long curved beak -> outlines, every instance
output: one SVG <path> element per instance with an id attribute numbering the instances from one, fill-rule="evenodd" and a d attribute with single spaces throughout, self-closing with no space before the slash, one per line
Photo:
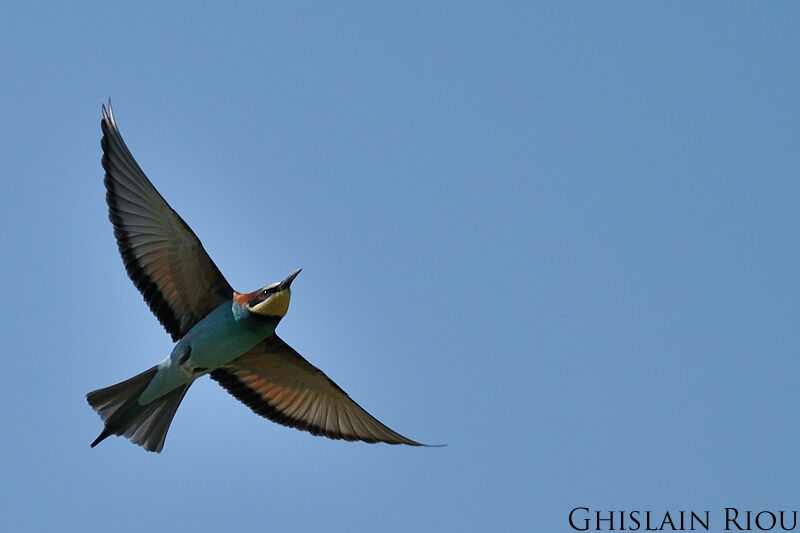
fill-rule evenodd
<path id="1" fill-rule="evenodd" d="M 285 280 L 280 283 L 279 288 L 281 290 L 288 289 L 293 281 L 301 271 L 303 269 L 299 268 L 290 274 Z"/>

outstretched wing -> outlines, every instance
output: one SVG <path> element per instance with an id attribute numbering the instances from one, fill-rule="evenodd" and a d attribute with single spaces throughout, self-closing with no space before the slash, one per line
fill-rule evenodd
<path id="1" fill-rule="evenodd" d="M 212 372 L 211 377 L 220 383 L 230 393 L 249 407 L 256 413 L 280 424 L 333 439 L 356 440 L 394 444 L 422 445 L 395 432 L 374 418 L 356 403 L 339 387 L 321 371 L 312 365 L 276 335 L 272 335 L 232 362 Z"/>
<path id="2" fill-rule="evenodd" d="M 106 198 L 109 208 L 109 217 L 127 273 L 141 293 L 152 311 L 174 340 L 178 340 L 201 319 L 223 302 L 233 297 L 233 290 L 209 256 L 192 230 L 168 204 L 144 174 L 126 146 L 117 127 L 109 100 L 108 110 L 103 105 L 103 118 L 101 124 L 103 135 L 101 143 L 103 151 L 102 163 L 105 173 Z"/>

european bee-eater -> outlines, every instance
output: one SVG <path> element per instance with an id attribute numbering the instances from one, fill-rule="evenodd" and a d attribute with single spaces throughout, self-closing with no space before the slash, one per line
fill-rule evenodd
<path id="1" fill-rule="evenodd" d="M 157 191 L 132 156 L 121 136 L 110 104 L 102 107 L 102 165 L 105 171 L 106 200 L 118 247 L 128 274 L 150 308 L 176 343 L 168 358 L 143 373 L 115 385 L 87 393 L 88 402 L 106 424 L 92 447 L 111 435 L 122 435 L 149 451 L 160 452 L 175 412 L 193 381 L 206 374 L 258 414 L 280 424 L 335 439 L 396 444 L 421 445 L 388 428 L 364 410 L 320 370 L 309 363 L 275 333 L 275 328 L 288 311 L 291 284 L 300 271 L 296 270 L 284 280 L 245 294 L 234 291 L 206 252 L 196 235 Z"/>

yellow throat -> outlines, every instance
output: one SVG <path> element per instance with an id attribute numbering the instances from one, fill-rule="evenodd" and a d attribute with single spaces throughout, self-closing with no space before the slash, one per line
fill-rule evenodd
<path id="1" fill-rule="evenodd" d="M 251 311 L 258 314 L 266 316 L 284 317 L 288 310 L 290 299 L 290 293 L 288 289 L 284 289 L 271 295 L 264 301 L 252 307 Z"/>

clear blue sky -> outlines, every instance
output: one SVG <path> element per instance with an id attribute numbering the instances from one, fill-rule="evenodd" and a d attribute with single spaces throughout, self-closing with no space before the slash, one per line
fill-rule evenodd
<path id="1" fill-rule="evenodd" d="M 800 484 L 799 352 L 800 292 L 800 8 L 797 3 L 619 3 L 399 4 L 350 3 L 346 6 L 238 4 L 217 8 L 171 2 L 151 10 L 108 3 L 3 7 L 0 19 L 0 156 L 2 250 L 3 432 L 0 441 L 0 531 L 298 531 L 565 531 L 570 508 L 642 509 L 794 508 Z M 88 448 L 102 427 L 83 395 L 148 368 L 168 354 L 172 344 L 125 274 L 107 217 L 100 163 L 100 104 L 110 96 L 124 137 L 151 180 L 197 233 L 234 288 L 252 290 L 302 267 L 280 334 L 381 420 L 412 438 L 449 447 L 425 449 L 333 442 L 276 425 L 256 416 L 209 379 L 198 382 L 181 405 L 162 455 L 150 454 L 118 437 Z"/>

